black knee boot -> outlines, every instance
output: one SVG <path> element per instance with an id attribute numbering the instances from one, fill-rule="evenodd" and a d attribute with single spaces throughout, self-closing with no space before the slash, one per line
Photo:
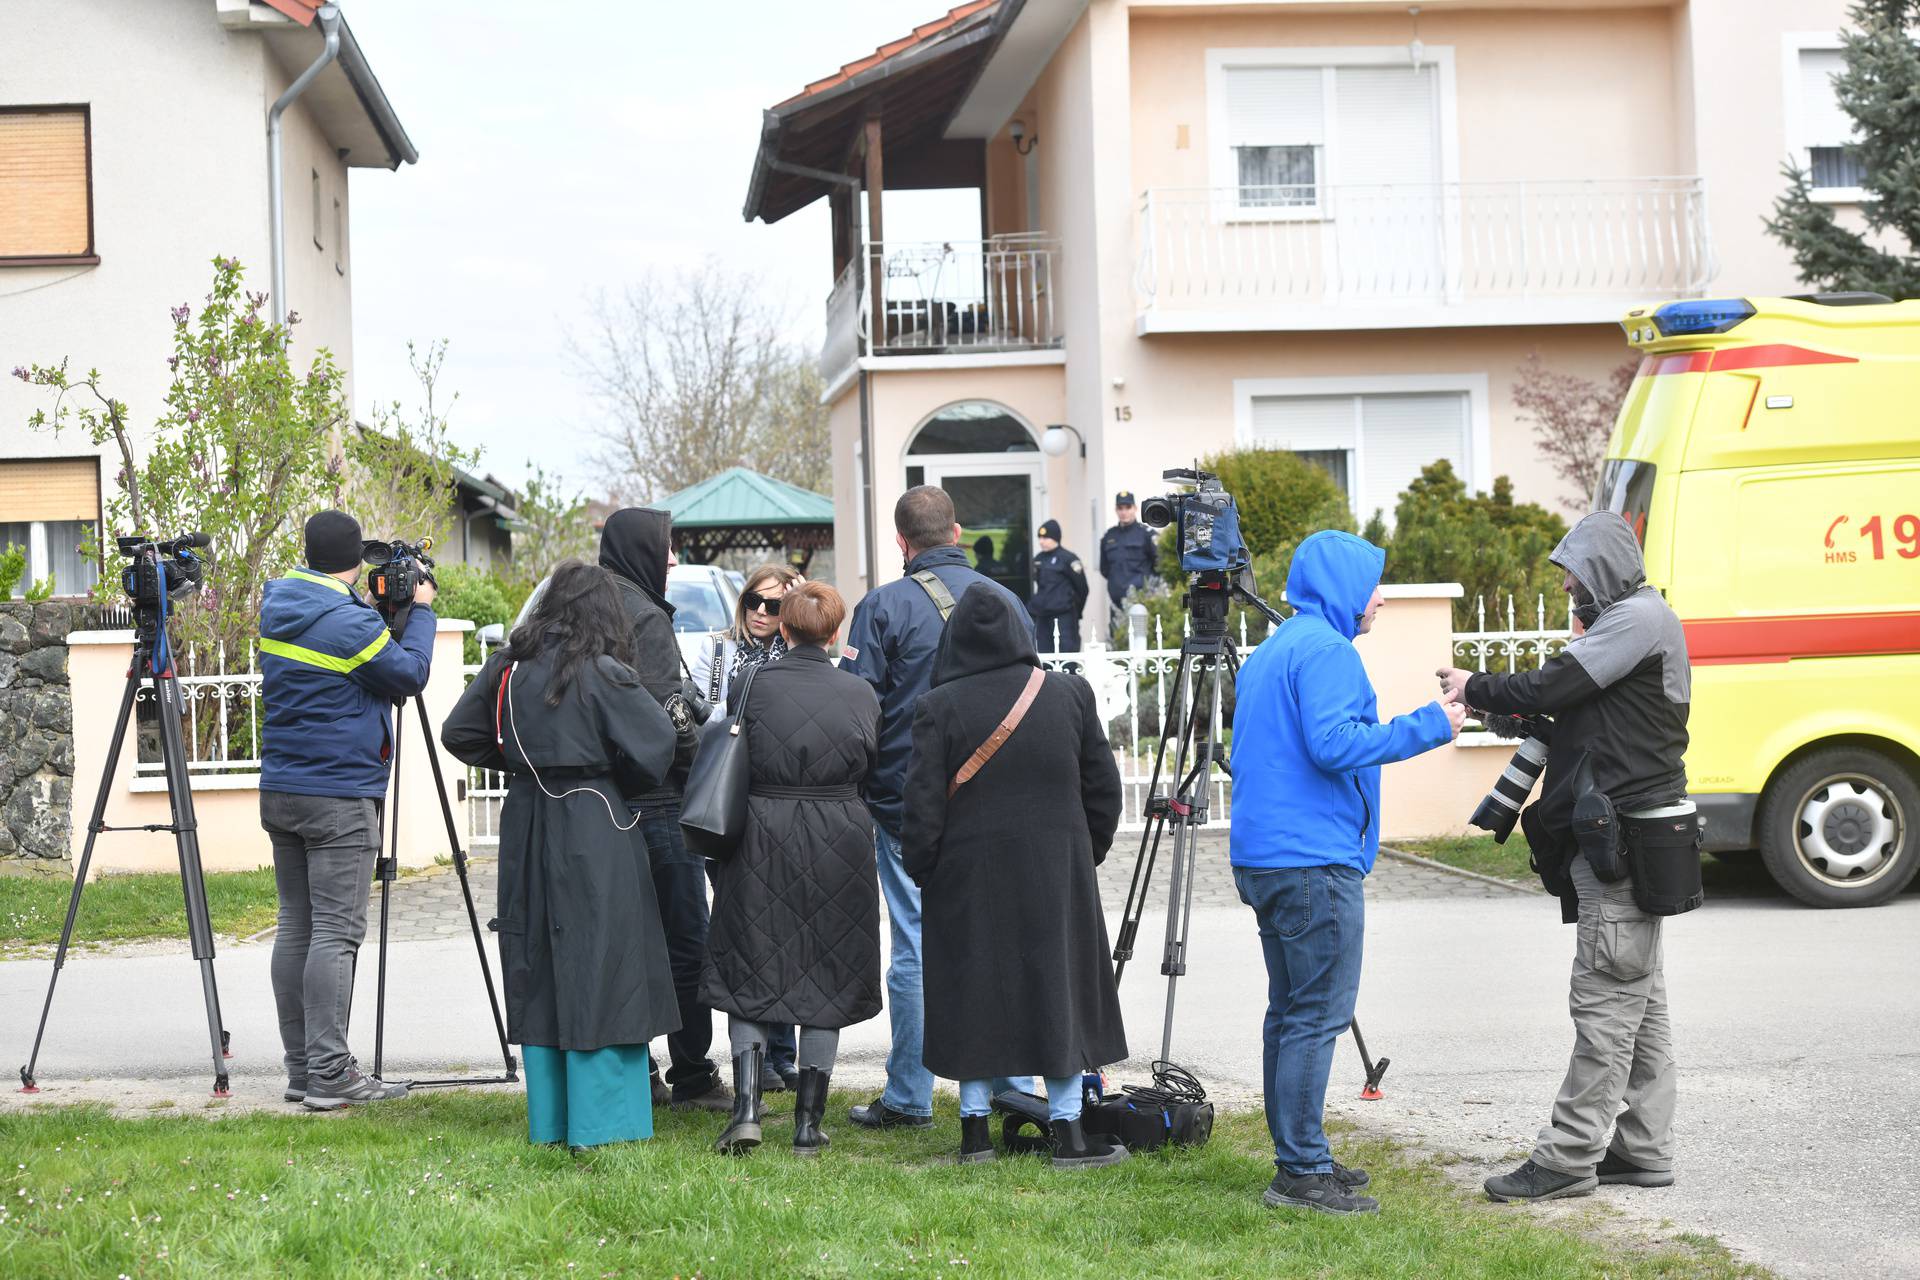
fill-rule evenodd
<path id="1" fill-rule="evenodd" d="M 830 1076 L 827 1071 L 812 1066 L 800 1069 L 796 1093 L 793 1149 L 796 1156 L 814 1156 L 830 1144 L 830 1139 L 820 1128 L 826 1107 Z"/>
<path id="2" fill-rule="evenodd" d="M 722 1154 L 745 1155 L 761 1143 L 760 1074 L 764 1056 L 762 1046 L 754 1043 L 734 1057 L 734 1096 L 730 1122 L 716 1144 L 716 1150 Z"/>

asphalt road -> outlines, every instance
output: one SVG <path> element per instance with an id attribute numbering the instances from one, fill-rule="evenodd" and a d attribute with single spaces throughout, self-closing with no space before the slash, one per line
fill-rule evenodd
<path id="1" fill-rule="evenodd" d="M 1796 907 L 1751 878 L 1722 887 L 1704 910 L 1668 924 L 1667 966 L 1682 1079 L 1677 1187 L 1659 1191 L 1604 1188 L 1600 1198 L 1655 1229 L 1704 1231 L 1790 1277 L 1920 1276 L 1920 894 L 1872 911 L 1818 912 Z M 1372 1051 L 1392 1057 L 1385 1102 L 1360 1103 L 1358 1057 L 1342 1042 L 1329 1105 L 1367 1127 L 1461 1159 L 1465 1180 L 1518 1162 L 1546 1115 L 1572 1039 L 1564 1002 L 1573 935 L 1546 898 L 1440 880 L 1437 872 L 1383 865 L 1369 907 L 1366 968 L 1358 1015 Z M 175 948 L 73 959 L 63 976 L 41 1069 L 44 1103 L 106 1097 L 131 1105 L 201 1105 L 209 1082 L 197 967 Z M 1264 977 L 1253 924 L 1209 859 L 1195 903 L 1190 976 L 1179 988 L 1173 1057 L 1196 1071 L 1223 1102 L 1257 1104 Z M 425 1075 L 498 1063 L 471 942 L 461 937 L 396 942 L 390 979 L 388 1073 Z M 267 946 L 225 947 L 218 963 L 226 1020 L 234 1035 L 236 1105 L 278 1105 L 278 1039 L 267 982 Z M 1157 1051 L 1166 985 L 1156 971 L 1163 922 L 1149 911 L 1138 962 L 1121 989 L 1136 1060 L 1117 1075 L 1138 1080 Z M 0 1052 L 23 1058 L 50 964 L 31 960 L 0 963 Z M 846 1032 L 837 1083 L 859 1088 L 880 1079 L 888 1035 L 884 1017 Z M 372 951 L 364 954 L 354 1048 L 371 1061 Z M 1109 872 L 1109 914 L 1120 908 Z M 0 1107 L 27 1103 L 8 1091 Z"/>

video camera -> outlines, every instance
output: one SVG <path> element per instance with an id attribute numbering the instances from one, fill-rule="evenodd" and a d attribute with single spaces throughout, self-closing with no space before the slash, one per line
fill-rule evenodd
<path id="1" fill-rule="evenodd" d="M 435 563 L 429 554 L 434 540 L 428 535 L 417 542 L 369 540 L 363 542 L 363 561 L 373 569 L 368 576 L 368 590 L 376 606 L 397 634 L 403 630 L 421 582 L 435 583 L 431 570 Z"/>
<path id="2" fill-rule="evenodd" d="M 129 561 L 121 576 L 121 586 L 137 610 L 159 610 L 162 602 L 162 579 L 165 583 L 164 596 L 169 601 L 176 601 L 199 589 L 204 580 L 206 561 L 192 552 L 210 546 L 210 538 L 204 533 L 192 532 L 168 541 L 157 541 L 137 535 L 118 537 L 116 543 L 119 553 Z"/>
<path id="3" fill-rule="evenodd" d="M 1188 574 L 1235 574 L 1249 567 L 1251 558 L 1240 532 L 1237 508 L 1233 498 L 1225 491 L 1217 475 L 1194 468 L 1175 468 L 1163 472 L 1163 481 L 1193 485 L 1193 491 L 1148 498 L 1140 504 L 1140 519 L 1150 527 L 1163 528 L 1177 524 L 1181 569 Z"/>

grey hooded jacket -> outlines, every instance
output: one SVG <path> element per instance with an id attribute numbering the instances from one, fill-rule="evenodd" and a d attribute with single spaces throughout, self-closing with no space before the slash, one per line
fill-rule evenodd
<path id="1" fill-rule="evenodd" d="M 1551 562 L 1569 572 L 1591 593 L 1597 613 L 1584 633 L 1539 669 L 1508 675 L 1478 674 L 1466 684 L 1467 705 L 1484 712 L 1552 715 L 1554 724 L 1541 795 L 1523 818 L 1537 868 L 1548 889 L 1571 901 L 1567 862 L 1574 849 L 1571 826 L 1575 796 L 1574 775 L 1584 755 L 1589 761 L 1594 785 L 1623 813 L 1673 803 L 1685 797 L 1687 785 L 1683 759 L 1688 743 L 1690 669 L 1682 624 L 1658 591 L 1646 584 L 1642 551 L 1629 523 L 1616 512 L 1599 512 L 1581 519 L 1550 555 Z"/>

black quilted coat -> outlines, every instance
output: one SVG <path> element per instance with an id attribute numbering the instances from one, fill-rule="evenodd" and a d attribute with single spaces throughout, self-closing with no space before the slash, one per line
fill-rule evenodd
<path id="1" fill-rule="evenodd" d="M 758 1022 L 839 1029 L 871 1018 L 882 1009 L 877 886 L 872 821 L 859 792 L 877 754 L 879 704 L 867 682 L 832 666 L 823 648 L 803 645 L 755 673 L 747 698 L 748 752 L 752 777 L 746 832 L 736 853 L 718 863 L 701 1000 L 712 1007 Z"/>
<path id="2" fill-rule="evenodd" d="M 972 587 L 962 596 L 948 624 L 934 668 L 932 689 L 919 701 L 913 725 L 913 757 L 906 786 L 902 852 L 904 868 L 921 887 L 925 1016 L 924 1065 L 939 1076 L 959 1080 L 1015 1075 L 1064 1076 L 1126 1059 L 1127 1049 L 1095 871 L 1112 842 L 1121 810 L 1121 782 L 1090 685 L 1080 676 L 1049 672 L 1025 718 L 987 764 L 949 799 L 948 782 L 1011 709 L 1038 661 L 1027 621 L 1003 593 Z"/>

